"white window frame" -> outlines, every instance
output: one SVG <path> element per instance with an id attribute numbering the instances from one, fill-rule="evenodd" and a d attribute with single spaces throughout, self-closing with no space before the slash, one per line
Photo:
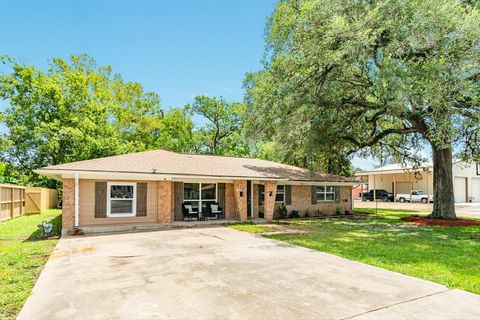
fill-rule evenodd
<path id="1" fill-rule="evenodd" d="M 132 217 L 136 216 L 136 209 L 137 187 L 137 183 L 135 182 L 107 182 L 107 217 L 113 217 L 111 218 L 120 217 Z M 132 200 L 128 199 L 129 200 L 125 199 L 124 201 L 133 201 L 132 206 L 132 212 L 130 213 L 111 213 L 111 201 L 114 200 L 123 200 L 121 199 L 115 198 L 111 198 L 111 186 L 133 186 L 133 196 Z"/>
<path id="2" fill-rule="evenodd" d="M 315 197 L 317 202 L 335 202 L 336 198 L 335 197 L 335 186 L 331 185 L 317 185 L 315 189 Z M 327 194 L 333 194 L 333 200 L 327 200 L 326 197 Z M 324 194 L 324 199 L 326 200 L 321 200 L 316 196 L 319 194 Z M 327 188 L 329 187 L 333 187 L 333 192 L 327 192 Z M 322 193 L 319 189 L 319 187 L 324 187 L 324 191 Z"/>
<path id="3" fill-rule="evenodd" d="M 199 199 L 185 199 L 185 194 L 184 192 L 183 203 L 188 202 L 198 202 L 199 204 L 198 212 L 202 214 L 202 206 L 203 208 L 202 202 L 213 202 L 218 203 L 218 183 L 212 182 L 187 182 L 190 184 L 198 184 L 199 186 L 199 191 L 198 189 L 199 195 Z M 201 193 L 202 184 L 214 184 L 215 186 L 215 199 L 202 199 L 202 191 Z"/>

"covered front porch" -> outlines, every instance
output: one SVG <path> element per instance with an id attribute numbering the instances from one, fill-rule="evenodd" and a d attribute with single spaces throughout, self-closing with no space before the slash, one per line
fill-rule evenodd
<path id="1" fill-rule="evenodd" d="M 186 180 L 173 182 L 174 186 L 174 210 L 173 223 L 184 222 L 214 221 L 221 220 L 225 221 L 236 220 L 245 221 L 249 219 L 258 219 L 260 216 L 268 220 L 272 220 L 275 206 L 275 200 L 278 181 L 233 180 L 228 181 L 206 181 Z M 260 205 L 260 192 L 263 200 Z"/>

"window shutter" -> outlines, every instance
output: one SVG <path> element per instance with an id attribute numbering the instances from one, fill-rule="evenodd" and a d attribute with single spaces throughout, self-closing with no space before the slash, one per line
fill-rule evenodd
<path id="1" fill-rule="evenodd" d="M 147 183 L 137 183 L 136 190 L 137 195 L 136 196 L 136 216 L 139 217 L 143 217 L 147 215 Z"/>
<path id="2" fill-rule="evenodd" d="M 219 183 L 217 184 L 218 190 L 218 202 L 219 206 L 224 210 L 225 213 L 225 202 L 226 204 L 225 195 L 225 183 Z"/>
<path id="3" fill-rule="evenodd" d="M 264 185 L 259 185 L 258 192 L 259 190 L 259 203 L 260 205 L 263 204 L 264 200 L 264 193 L 262 196 L 262 192 L 264 192 Z"/>
<path id="4" fill-rule="evenodd" d="M 95 218 L 106 218 L 107 193 L 107 183 L 105 182 L 95 182 Z"/>
<path id="5" fill-rule="evenodd" d="M 311 189 L 311 204 L 317 204 L 316 191 L 317 187 L 316 186 L 312 186 Z"/>
<path id="6" fill-rule="evenodd" d="M 183 182 L 174 182 L 174 221 L 182 221 L 183 219 L 183 214 L 182 210 L 184 194 L 184 187 Z"/>
<path id="7" fill-rule="evenodd" d="M 291 195 L 291 185 L 285 185 L 285 201 L 286 205 L 290 205 L 292 204 Z"/>
<path id="8" fill-rule="evenodd" d="M 340 201 L 341 203 L 340 186 L 335 186 L 335 203 L 340 203 Z"/>

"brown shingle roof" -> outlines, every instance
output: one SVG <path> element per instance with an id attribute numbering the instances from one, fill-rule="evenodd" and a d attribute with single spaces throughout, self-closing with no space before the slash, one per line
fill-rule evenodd
<path id="1" fill-rule="evenodd" d="M 201 176 L 212 177 L 234 177 L 252 179 L 285 179 L 297 181 L 349 182 L 354 180 L 346 177 L 329 174 L 317 173 L 312 175 L 309 170 L 293 166 L 260 159 L 223 156 L 203 155 L 184 154 L 161 150 L 155 150 L 81 161 L 45 167 L 39 170 L 58 171 L 75 171 L 133 173 L 152 174 L 154 170 L 156 174 Z"/>

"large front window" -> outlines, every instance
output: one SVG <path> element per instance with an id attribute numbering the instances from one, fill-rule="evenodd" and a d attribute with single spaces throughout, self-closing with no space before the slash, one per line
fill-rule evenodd
<path id="1" fill-rule="evenodd" d="M 107 217 L 124 217 L 135 216 L 136 208 L 136 183 L 123 183 L 109 182 L 107 185 Z"/>
<path id="2" fill-rule="evenodd" d="M 217 183 L 184 183 L 184 203 L 192 205 L 192 207 L 200 212 L 204 212 L 206 208 L 208 203 L 212 204 L 217 202 Z"/>
<path id="3" fill-rule="evenodd" d="M 318 186 L 316 189 L 316 197 L 317 201 L 334 201 L 335 199 L 335 187 L 333 186 Z"/>

